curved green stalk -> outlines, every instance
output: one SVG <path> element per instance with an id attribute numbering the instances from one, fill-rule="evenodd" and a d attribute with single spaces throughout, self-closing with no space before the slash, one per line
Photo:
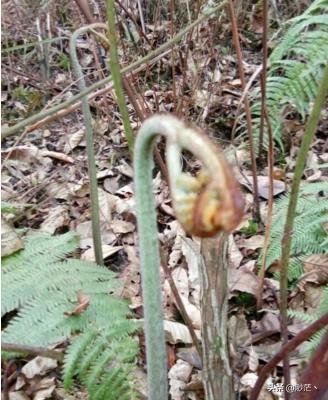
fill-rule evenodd
<path id="1" fill-rule="evenodd" d="M 214 235 L 221 230 L 228 232 L 238 224 L 242 216 L 244 203 L 237 183 L 221 151 L 199 130 L 188 126 L 175 117 L 167 114 L 157 114 L 144 121 L 137 136 L 134 153 L 135 189 L 140 255 L 144 308 L 146 347 L 148 378 L 148 399 L 153 400 L 167 400 L 167 378 L 166 355 L 164 337 L 160 274 L 160 261 L 155 208 L 155 204 L 152 194 L 152 152 L 158 134 L 164 136 L 167 141 L 167 165 L 169 173 L 172 202 L 180 222 L 184 225 L 189 216 L 184 213 L 183 203 L 192 199 L 193 203 L 190 209 L 191 219 L 198 218 L 200 223 L 204 223 L 204 228 L 201 232 L 206 236 Z M 188 150 L 200 159 L 209 178 L 205 185 L 195 192 L 193 187 L 197 187 L 197 179 L 182 173 L 179 163 L 179 158 L 182 148 Z M 199 227 L 191 225 L 189 234 L 195 234 L 199 233 Z M 208 218 L 212 214 L 219 215 L 220 221 L 216 226 L 216 219 Z M 215 225 L 207 226 L 207 221 Z M 188 183 L 184 184 L 182 178 Z"/>
<path id="2" fill-rule="evenodd" d="M 77 102 L 85 96 L 102 87 L 106 84 L 112 81 L 112 77 L 109 76 L 91 85 L 84 90 L 61 103 L 55 106 L 31 116 L 10 127 L 2 129 L 2 139 L 3 139 L 32 124 L 37 122 L 50 115 L 54 114 L 63 109 Z M 206 20 L 212 15 L 226 6 L 227 0 L 224 0 L 218 5 L 208 10 L 196 20 L 181 31 L 171 39 L 148 54 L 122 69 L 120 74 L 125 74 L 131 72 L 141 65 L 164 53 L 168 49 L 181 40 L 184 36 L 186 34 L 196 26 Z"/>
<path id="3" fill-rule="evenodd" d="M 93 135 L 92 122 L 92 118 L 86 93 L 81 100 L 86 132 L 88 170 L 90 185 L 91 216 L 92 222 L 92 228 L 94 251 L 97 264 L 102 265 L 103 261 L 100 226 L 99 207 L 98 191 L 94 150 Z M 87 26 L 82 27 L 74 32 L 70 40 L 70 54 L 73 68 L 75 74 L 78 79 L 78 85 L 81 92 L 86 92 L 86 85 L 82 69 L 78 59 L 76 45 L 78 37 L 88 31 L 92 29 L 102 28 L 107 29 L 106 25 L 102 23 L 95 23 Z"/>
<path id="4" fill-rule="evenodd" d="M 122 82 L 117 49 L 116 35 L 115 20 L 115 13 L 114 0 L 107 0 L 107 16 L 109 36 L 110 52 L 110 63 L 109 61 L 113 81 L 117 99 L 118 106 L 121 114 L 124 128 L 125 132 L 125 136 L 127 140 L 129 149 L 131 152 L 133 149 L 134 140 L 133 131 L 129 119 L 129 115 L 125 100 Z"/>

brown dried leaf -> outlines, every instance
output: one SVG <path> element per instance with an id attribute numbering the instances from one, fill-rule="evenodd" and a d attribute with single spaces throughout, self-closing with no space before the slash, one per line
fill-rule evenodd
<path id="1" fill-rule="evenodd" d="M 238 269 L 232 269 L 229 274 L 229 287 L 231 292 L 237 291 L 249 293 L 255 296 L 257 295 L 259 284 L 259 278 L 250 270 L 247 267 L 243 266 Z"/>
<path id="2" fill-rule="evenodd" d="M 164 320 L 164 329 L 166 341 L 170 343 L 171 344 L 176 344 L 181 343 L 189 345 L 192 344 L 192 339 L 188 329 L 185 325 L 177 322 L 172 321 Z M 200 332 L 199 330 L 195 330 L 196 335 L 200 338 Z"/>
<path id="3" fill-rule="evenodd" d="M 117 219 L 116 219 L 110 222 L 110 228 L 114 233 L 119 234 L 125 234 L 131 232 L 132 232 L 135 230 L 135 226 L 134 224 L 130 222 Z"/>
<path id="4" fill-rule="evenodd" d="M 115 176 L 117 177 L 110 177 L 105 179 L 103 185 L 104 183 L 104 189 L 108 192 L 112 194 L 113 194 L 119 189 L 119 185 L 118 180 L 119 182 L 119 176 Z"/>
<path id="5" fill-rule="evenodd" d="M 68 153 L 78 146 L 85 136 L 85 128 L 83 127 L 71 135 L 69 136 L 68 141 L 65 145 L 64 148 L 64 152 L 67 153 Z"/>
<path id="6" fill-rule="evenodd" d="M 269 196 L 269 180 L 268 176 L 259 176 L 257 177 L 258 181 L 258 191 L 260 196 L 266 200 L 268 200 Z M 285 183 L 279 180 L 273 180 L 273 192 L 274 196 L 275 196 L 286 191 Z M 246 176 L 247 180 L 240 174 L 238 174 L 237 178 L 242 185 L 246 187 L 251 191 L 253 190 L 252 176 Z"/>
<path id="7" fill-rule="evenodd" d="M 45 375 L 48 371 L 55 369 L 57 366 L 57 361 L 51 358 L 45 357 L 37 356 L 26 364 L 22 369 L 22 373 L 24 374 L 27 379 L 31 379 L 35 377 L 37 375 L 41 375 L 41 376 Z"/>
<path id="8" fill-rule="evenodd" d="M 67 205 L 61 204 L 63 205 L 58 205 L 58 206 L 51 209 L 47 217 L 42 223 L 40 227 L 41 232 L 46 232 L 50 234 L 54 234 L 57 228 L 60 228 L 69 224 L 68 207 Z"/>
<path id="9" fill-rule="evenodd" d="M 93 247 L 92 230 L 92 225 L 91 221 L 86 221 L 76 225 L 75 229 L 76 231 L 80 236 L 80 248 L 85 249 L 89 247 Z M 103 222 L 102 224 L 101 222 L 101 231 L 102 243 L 107 244 L 111 244 L 116 240 L 116 236 L 113 232 L 109 230 L 108 224 Z"/>
<path id="10" fill-rule="evenodd" d="M 102 189 L 98 187 L 99 206 L 100 210 L 100 221 L 106 222 L 107 223 L 111 221 L 112 219 L 113 206 L 114 206 L 111 195 Z"/>
<path id="11" fill-rule="evenodd" d="M 83 313 L 89 306 L 90 302 L 90 296 L 83 293 L 82 289 L 78 290 L 77 295 L 78 306 L 75 307 L 72 311 L 64 312 L 64 315 L 68 316 L 79 315 Z"/>
<path id="12" fill-rule="evenodd" d="M 190 319 L 194 328 L 200 329 L 201 323 L 200 310 L 193 304 L 189 300 L 189 282 L 188 278 L 187 271 L 181 267 L 176 267 L 172 272 L 172 277 L 179 293 L 181 300 Z"/>
<path id="13" fill-rule="evenodd" d="M 120 165 L 115 168 L 122 174 L 130 178 L 133 178 L 134 174 L 133 169 L 124 159 L 122 159 Z"/>
<path id="14" fill-rule="evenodd" d="M 247 322 L 244 314 L 238 314 L 232 316 L 229 320 L 228 324 L 228 328 L 229 336 L 231 343 L 234 346 L 236 354 L 238 352 L 238 348 L 245 348 L 251 344 L 252 336 L 248 328 Z"/>
<path id="15" fill-rule="evenodd" d="M 39 150 L 36 146 L 15 146 L 1 151 L 1 153 L 5 156 L 10 155 L 8 159 L 13 160 L 22 161 L 31 163 L 40 160 L 41 154 Z"/>
<path id="16" fill-rule="evenodd" d="M 24 392 L 26 391 L 14 391 L 9 393 L 9 400 L 28 400 L 32 399 Z"/>
<path id="17" fill-rule="evenodd" d="M 50 398 L 51 398 L 52 394 L 55 389 L 56 385 L 55 377 L 51 377 L 53 378 L 44 378 L 39 381 L 36 385 L 32 387 L 34 396 L 33 395 L 33 400 L 44 400 Z"/>
<path id="18" fill-rule="evenodd" d="M 305 285 L 308 283 L 320 284 L 321 285 L 328 283 L 328 255 L 322 254 L 313 254 L 308 257 L 304 262 L 304 274 L 300 278 L 297 284 L 298 288 L 302 291 L 305 291 Z"/>
<path id="19" fill-rule="evenodd" d="M 141 283 L 140 274 L 140 263 L 136 253 L 136 246 L 124 246 L 124 249 L 128 257 L 129 264 L 124 269 L 124 270 L 120 275 L 121 280 L 124 282 L 123 297 L 132 299 L 132 304 L 133 302 L 135 308 L 139 307 L 142 303 L 141 298 L 136 296 L 140 296 L 140 281 Z"/>
<path id="20" fill-rule="evenodd" d="M 239 267 L 241 262 L 243 258 L 243 256 L 242 254 L 235 243 L 233 235 L 230 235 L 229 238 L 229 252 L 228 250 L 229 256 L 229 260 L 231 264 L 232 267 L 236 269 Z"/>
<path id="21" fill-rule="evenodd" d="M 65 162 L 72 164 L 74 164 L 74 160 L 73 158 L 68 156 L 65 154 L 53 151 L 43 150 L 42 149 L 41 154 L 44 157 L 48 157 L 52 158 Z"/>
<path id="22" fill-rule="evenodd" d="M 181 400 L 185 399 L 185 392 L 181 389 L 185 383 L 189 381 L 193 367 L 185 361 L 181 360 L 177 360 L 176 364 L 172 366 L 172 367 L 169 371 L 168 375 L 170 388 L 169 392 L 172 399 L 177 400 Z"/>
<path id="23" fill-rule="evenodd" d="M 105 244 L 102 244 L 102 248 L 103 258 L 105 259 L 116 253 L 124 247 L 122 246 L 113 246 Z M 94 251 L 93 247 L 89 249 L 88 249 L 82 254 L 81 259 L 87 261 L 95 262 L 95 258 Z"/>
<path id="24" fill-rule="evenodd" d="M 247 239 L 240 239 L 238 243 L 239 247 L 248 249 L 249 250 L 255 250 L 263 247 L 264 240 L 264 236 L 262 235 L 254 235 Z"/>
<path id="25" fill-rule="evenodd" d="M 8 256 L 21 249 L 24 247 L 23 242 L 18 235 L 12 226 L 8 224 L 5 220 L 1 219 L 1 257 L 3 257 Z"/>

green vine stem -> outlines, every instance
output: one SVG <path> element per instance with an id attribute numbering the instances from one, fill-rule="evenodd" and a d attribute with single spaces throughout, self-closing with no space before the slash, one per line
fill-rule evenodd
<path id="1" fill-rule="evenodd" d="M 116 36 L 115 17 L 115 11 L 114 0 L 107 0 L 107 16 L 109 37 L 110 51 L 110 63 L 109 61 L 113 81 L 116 94 L 117 100 L 118 105 L 122 119 L 125 132 L 125 136 L 127 140 L 129 149 L 131 152 L 133 149 L 134 140 L 133 131 L 129 119 L 129 115 L 125 100 L 118 56 Z"/>
<path id="2" fill-rule="evenodd" d="M 102 87 L 106 84 L 112 81 L 112 77 L 109 76 L 91 85 L 65 101 L 55 106 L 31 116 L 10 127 L 2 127 L 2 139 L 3 139 L 13 134 L 29 125 L 41 120 L 46 117 L 54 114 L 63 109 L 68 107 L 94 91 Z M 145 56 L 139 59 L 127 66 L 121 69 L 121 74 L 123 75 L 133 71 L 140 66 L 161 55 L 167 50 L 177 43 L 191 30 L 196 26 L 211 17 L 212 15 L 225 7 L 227 0 L 224 0 L 218 5 L 208 10 L 192 23 L 183 29 L 171 39 L 156 49 L 150 52 Z"/>
<path id="3" fill-rule="evenodd" d="M 288 323 L 287 313 L 288 293 L 288 268 L 291 244 L 293 226 L 298 198 L 299 188 L 305 165 L 308 152 L 318 125 L 320 118 L 321 110 L 328 94 L 328 64 L 325 68 L 317 96 L 314 103 L 312 111 L 306 126 L 303 138 L 296 162 L 295 170 L 293 178 L 286 219 L 281 246 L 282 246 L 282 253 L 280 263 L 280 299 L 281 327 L 283 344 L 287 343 L 288 339 L 288 333 L 287 329 Z M 288 356 L 284 361 L 284 370 L 288 360 Z"/>
<path id="4" fill-rule="evenodd" d="M 98 191 L 95 159 L 94 150 L 94 144 L 92 124 L 92 118 L 87 96 L 87 94 L 84 94 L 81 100 L 86 132 L 88 168 L 90 190 L 91 211 L 92 227 L 93 241 L 95 257 L 97 264 L 102 265 L 103 261 L 100 226 L 99 207 Z M 85 93 L 86 89 L 86 85 L 82 69 L 78 59 L 77 50 L 77 40 L 79 36 L 93 29 L 107 29 L 106 25 L 102 23 L 96 23 L 80 28 L 73 33 L 70 42 L 70 53 L 72 65 L 76 76 L 78 80 L 78 84 L 80 91 Z"/>
<path id="5" fill-rule="evenodd" d="M 199 130 L 187 125 L 175 117 L 168 114 L 157 114 L 145 120 L 137 136 L 134 153 L 135 189 L 140 255 L 144 308 L 148 382 L 148 395 L 150 400 L 167 400 L 167 379 L 166 356 L 164 337 L 160 274 L 160 261 L 155 208 L 154 200 L 152 194 L 152 152 L 158 135 L 165 136 L 167 144 L 167 151 L 166 158 L 169 175 L 172 201 L 177 217 L 189 234 L 207 237 L 212 236 L 221 231 L 228 232 L 235 228 L 243 214 L 244 202 L 237 182 L 221 150 L 216 146 Z M 179 160 L 182 148 L 192 152 L 203 164 L 203 174 L 194 178 L 182 172 Z"/>

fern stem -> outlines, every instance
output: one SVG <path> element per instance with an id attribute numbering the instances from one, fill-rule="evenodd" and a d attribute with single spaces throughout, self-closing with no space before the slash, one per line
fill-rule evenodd
<path id="1" fill-rule="evenodd" d="M 15 133 L 21 129 L 42 119 L 72 105 L 87 95 L 100 88 L 106 84 L 112 81 L 112 77 L 109 76 L 89 86 L 79 93 L 58 105 L 42 111 L 10 127 L 2 129 L 1 137 L 3 139 Z M 121 74 L 129 73 L 141 65 L 146 63 L 156 57 L 160 55 L 177 43 L 192 29 L 199 24 L 207 20 L 211 15 L 220 10 L 226 5 L 227 0 L 224 0 L 218 5 L 206 11 L 206 13 L 201 15 L 199 18 L 183 29 L 171 39 L 151 52 L 121 70 Z"/>
<path id="2" fill-rule="evenodd" d="M 162 306 L 160 278 L 160 261 L 154 198 L 151 196 L 152 190 L 152 151 L 158 131 L 157 129 L 153 130 L 145 131 L 142 126 L 138 134 L 134 151 L 135 189 L 141 267 L 144 308 L 148 381 L 148 396 L 150 400 L 167 400 L 167 374 L 166 353 L 164 341 L 164 336 Z"/>
<path id="3" fill-rule="evenodd" d="M 182 147 L 187 149 L 201 160 L 209 175 L 210 181 L 202 192 L 197 194 L 201 199 L 194 204 L 202 203 L 199 213 L 205 213 L 207 204 L 215 199 L 210 196 L 217 187 L 220 198 L 219 206 L 215 211 L 220 217 L 220 224 L 212 232 L 205 232 L 207 236 L 214 235 L 220 230 L 228 232 L 238 224 L 242 216 L 244 203 L 236 181 L 221 151 L 200 131 L 184 124 L 177 118 L 167 114 L 158 114 L 147 119 L 141 127 L 136 140 L 134 152 L 135 189 L 141 268 L 144 308 L 148 379 L 148 395 L 150 400 L 167 400 L 166 355 L 164 337 L 160 274 L 160 261 L 154 200 L 152 194 L 152 153 L 157 135 L 163 135 L 167 140 L 167 163 L 170 181 L 170 188 L 174 207 L 179 218 L 177 204 L 181 195 L 179 181 L 181 170 L 179 159 Z M 197 216 L 197 211 L 191 211 L 193 217 Z"/>
<path id="4" fill-rule="evenodd" d="M 298 198 L 300 184 L 303 173 L 307 155 L 318 124 L 319 123 L 321 110 L 324 104 L 328 91 L 328 65 L 326 65 L 321 82 L 317 96 L 315 100 L 311 114 L 307 123 L 303 138 L 296 162 L 295 170 L 289 200 L 287 214 L 282 241 L 282 253 L 280 263 L 281 268 L 280 273 L 280 299 L 281 321 L 281 327 L 283 343 L 287 343 L 288 339 L 287 325 L 288 325 L 287 313 L 288 293 L 288 268 L 293 226 Z M 284 360 L 284 369 L 286 367 L 285 362 L 289 360 Z"/>
<path id="5" fill-rule="evenodd" d="M 115 20 L 115 11 L 114 0 L 107 0 L 107 16 L 109 37 L 110 51 L 110 62 L 109 62 L 112 75 L 112 78 L 117 99 L 118 106 L 121 114 L 126 137 L 129 149 L 131 152 L 133 149 L 134 140 L 133 131 L 129 119 L 129 115 L 125 100 L 123 89 L 121 74 L 119 63 L 117 47 L 116 33 Z"/>
<path id="6" fill-rule="evenodd" d="M 92 222 L 92 228 L 94 251 L 97 264 L 102 265 L 103 261 L 100 226 L 99 205 L 97 180 L 93 138 L 92 119 L 91 113 L 86 92 L 86 85 L 82 69 L 78 59 L 76 46 L 78 37 L 91 29 L 95 29 L 99 28 L 106 29 L 106 25 L 102 23 L 96 23 L 77 29 L 72 35 L 70 42 L 70 53 L 72 64 L 75 74 L 78 79 L 78 85 L 81 92 L 85 92 L 81 99 L 83 113 L 86 132 L 87 149 L 88 169 L 90 185 L 91 216 Z"/>

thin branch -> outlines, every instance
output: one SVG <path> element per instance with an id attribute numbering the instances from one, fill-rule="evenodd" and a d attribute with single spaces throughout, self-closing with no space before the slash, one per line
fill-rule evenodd
<path id="1" fill-rule="evenodd" d="M 264 102 L 264 108 L 263 112 L 265 116 L 268 132 L 269 145 L 268 152 L 268 173 L 269 177 L 268 204 L 264 241 L 262 257 L 262 262 L 259 274 L 259 288 L 257 296 L 257 307 L 258 309 L 262 308 L 262 299 L 264 282 L 265 274 L 267 253 L 269 245 L 270 234 L 272 222 L 273 200 L 273 171 L 274 157 L 273 140 L 273 136 L 271 124 L 268 115 L 266 105 Z"/>
<path id="2" fill-rule="evenodd" d="M 240 112 L 241 106 L 244 102 L 245 97 L 247 96 L 250 89 L 254 81 L 261 72 L 262 70 L 262 63 L 253 73 L 249 79 L 242 93 L 238 103 L 237 108 L 235 115 L 235 119 L 231 135 L 231 142 L 233 143 L 235 136 L 236 129 L 240 118 Z"/>
<path id="3" fill-rule="evenodd" d="M 64 354 L 55 350 L 51 350 L 45 347 L 30 346 L 28 345 L 9 343 L 2 342 L 1 345 L 1 350 L 4 351 L 10 352 L 25 353 L 31 355 L 38 355 L 54 359 L 58 361 L 63 361 L 64 357 Z"/>
<path id="4" fill-rule="evenodd" d="M 176 81 L 175 60 L 175 50 L 173 45 L 171 52 L 171 62 L 172 80 L 173 100 L 173 108 L 175 111 L 177 104 L 177 86 Z M 175 9 L 175 2 L 174 0 L 170 0 L 170 6 L 169 4 L 170 10 L 170 30 L 171 36 L 173 39 L 174 35 L 174 29 Z"/>
<path id="5" fill-rule="evenodd" d="M 266 122 L 268 132 L 269 146 L 267 159 L 268 159 L 269 192 L 268 199 L 268 205 L 263 252 L 262 264 L 259 275 L 260 282 L 259 285 L 259 289 L 257 297 L 257 307 L 258 309 L 262 308 L 262 298 L 264 282 L 266 261 L 267 253 L 269 242 L 272 220 L 273 198 L 273 169 L 274 159 L 273 138 L 272 129 L 266 105 L 266 78 L 267 60 L 268 50 L 267 46 L 268 16 L 268 0 L 263 0 L 262 14 L 263 24 L 262 46 L 263 52 L 262 63 L 263 67 L 261 75 L 261 120 L 260 133 L 262 133 L 262 141 L 259 142 L 263 144 L 264 122 Z M 260 146 L 261 150 L 259 153 L 261 156 L 262 146 Z"/>
<path id="6" fill-rule="evenodd" d="M 260 83 L 261 89 L 261 109 L 260 124 L 259 147 L 259 157 L 263 156 L 262 155 L 263 147 L 264 123 L 265 119 L 266 95 L 266 84 L 267 68 L 268 48 L 267 44 L 268 30 L 268 0 L 262 0 L 262 18 L 263 22 L 262 24 L 263 28 L 262 39 L 262 50 L 263 54 L 262 59 L 262 66 L 263 66 L 262 70 Z"/>
<path id="7" fill-rule="evenodd" d="M 88 2 L 87 0 L 75 0 L 76 3 L 89 24 L 91 24 L 97 22 L 92 13 Z"/>
<path id="8" fill-rule="evenodd" d="M 254 147 L 253 141 L 253 137 L 251 115 L 249 103 L 247 95 L 245 96 L 244 105 L 246 115 L 248 138 L 249 142 L 251 163 L 252 167 L 253 183 L 254 209 L 254 219 L 258 222 L 260 219 L 260 215 L 259 200 L 258 191 L 257 174 L 257 170 Z M 233 0 L 228 0 L 228 6 L 231 22 L 234 46 L 236 51 L 237 60 L 239 75 L 241 82 L 242 89 L 244 90 L 246 85 L 245 74 L 244 75 L 242 54 L 239 40 L 239 36 L 237 22 L 234 10 Z"/>

